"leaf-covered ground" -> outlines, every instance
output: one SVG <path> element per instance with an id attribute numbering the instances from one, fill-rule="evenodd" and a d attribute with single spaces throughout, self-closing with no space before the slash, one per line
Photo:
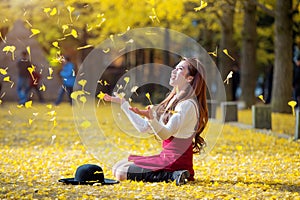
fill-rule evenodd
<path id="1" fill-rule="evenodd" d="M 285 139 L 263 134 L 251 129 L 242 129 L 227 124 L 223 126 L 223 131 L 213 149 L 205 156 L 195 156 L 194 162 L 196 174 L 196 181 L 191 182 L 178 188 L 174 183 L 148 183 L 124 181 L 119 184 L 110 186 L 75 186 L 58 183 L 57 180 L 64 177 L 73 177 L 76 169 L 80 164 L 91 163 L 103 166 L 103 162 L 91 156 L 83 145 L 75 127 L 71 105 L 63 104 L 57 107 L 51 107 L 46 104 L 34 104 L 28 108 L 18 108 L 14 103 L 1 104 L 0 111 L 1 122 L 0 127 L 0 153 L 1 157 L 0 170 L 0 199 L 130 199 L 300 199 L 300 142 L 289 139 Z M 294 129 L 290 123 L 296 119 L 291 115 L 278 115 L 277 125 L 283 132 Z M 100 121 L 111 134 L 117 133 L 114 127 L 113 120 L 108 119 L 104 122 Z M 250 123 L 249 111 L 239 113 L 239 120 Z M 109 168 L 104 167 L 105 177 L 113 178 Z M 109 107 L 98 114 L 108 116 Z M 155 139 L 148 138 L 148 145 L 154 144 Z M 130 144 L 130 141 L 119 142 L 119 147 L 123 144 Z M 118 151 L 106 155 L 108 156 L 117 155 Z"/>

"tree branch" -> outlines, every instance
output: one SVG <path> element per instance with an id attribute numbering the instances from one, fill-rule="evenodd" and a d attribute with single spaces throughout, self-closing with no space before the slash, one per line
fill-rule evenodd
<path id="1" fill-rule="evenodd" d="M 260 8 L 267 14 L 270 16 L 275 17 L 275 11 L 268 8 L 263 4 L 260 3 L 256 0 L 248 0 L 250 1 Z"/>

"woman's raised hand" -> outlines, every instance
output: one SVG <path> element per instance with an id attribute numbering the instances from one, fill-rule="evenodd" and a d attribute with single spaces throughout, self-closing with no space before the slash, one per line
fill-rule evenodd
<path id="1" fill-rule="evenodd" d="M 152 109 L 151 109 L 149 105 L 148 108 L 144 110 L 142 110 L 138 108 L 134 107 L 130 107 L 129 109 L 135 113 L 145 117 L 149 119 L 153 119 L 154 118 Z"/>

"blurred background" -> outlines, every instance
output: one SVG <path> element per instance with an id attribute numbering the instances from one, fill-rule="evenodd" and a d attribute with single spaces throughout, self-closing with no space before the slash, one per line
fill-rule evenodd
<path id="1" fill-rule="evenodd" d="M 54 101 L 62 81 L 59 74 L 62 68 L 61 55 L 69 56 L 77 72 L 81 64 L 89 53 L 104 40 L 136 28 L 147 27 L 162 27 L 178 31 L 192 38 L 208 51 L 220 71 L 223 81 L 231 71 L 233 76 L 225 86 L 228 101 L 241 101 L 246 109 L 257 103 L 271 104 L 273 112 L 288 113 L 292 112 L 287 102 L 295 100 L 293 83 L 299 54 L 300 42 L 300 29 L 299 0 L 221 0 L 217 1 L 209 0 L 137 0 L 67 0 L 63 1 L 53 0 L 46 1 L 32 0 L 27 1 L 15 0 L 2 0 L 0 4 L 0 32 L 1 41 L 0 45 L 1 91 L 0 95 L 1 103 L 8 101 L 17 101 L 16 83 L 18 71 L 16 65 L 21 56 L 21 52 L 25 50 L 29 53 L 30 60 L 36 67 L 36 71 L 42 76 L 39 85 L 39 90 L 44 97 L 45 101 Z M 142 49 L 129 52 L 116 59 L 99 79 L 109 84 L 100 84 L 99 91 L 111 93 L 118 79 L 128 70 L 142 64 L 149 63 L 161 63 L 172 67 L 179 61 L 180 57 L 169 52 L 156 49 Z M 152 96 L 155 103 L 159 102 L 164 96 L 167 91 L 149 83 L 137 92 L 156 91 Z M 154 77 L 160 73 L 150 69 L 144 72 Z M 34 90 L 31 94 L 31 99 L 39 99 Z M 166 46 L 171 39 L 166 31 Z"/>

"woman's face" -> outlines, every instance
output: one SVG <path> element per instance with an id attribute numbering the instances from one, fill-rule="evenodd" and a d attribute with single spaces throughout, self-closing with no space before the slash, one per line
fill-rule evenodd
<path id="1" fill-rule="evenodd" d="M 172 71 L 169 83 L 171 86 L 181 88 L 188 83 L 188 79 L 186 79 L 190 76 L 188 76 L 189 72 L 188 67 L 188 63 L 185 61 L 181 61 Z"/>

